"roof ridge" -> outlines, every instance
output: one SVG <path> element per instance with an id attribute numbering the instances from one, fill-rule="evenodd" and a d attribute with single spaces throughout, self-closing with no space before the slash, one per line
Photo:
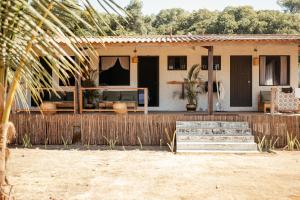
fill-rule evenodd
<path id="1" fill-rule="evenodd" d="M 280 42 L 291 41 L 300 44 L 300 34 L 200 34 L 196 35 L 155 35 L 123 36 L 96 36 L 84 37 L 80 41 L 80 37 L 76 38 L 69 38 L 75 42 L 81 41 L 79 42 L 83 43 L 85 42 L 106 44 L 113 43 L 180 43 L 205 42 L 238 41 L 250 41 L 254 42 L 267 41 L 273 42 L 280 41 Z M 69 39 L 65 38 L 54 38 L 59 43 L 67 43 Z"/>

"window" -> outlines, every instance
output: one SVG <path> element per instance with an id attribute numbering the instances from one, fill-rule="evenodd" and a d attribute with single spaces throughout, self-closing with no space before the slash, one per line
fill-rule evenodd
<path id="1" fill-rule="evenodd" d="M 221 56 L 213 56 L 213 70 L 221 70 Z M 202 56 L 201 59 L 201 65 L 202 63 L 201 68 L 203 70 L 208 70 L 208 56 Z"/>
<path id="2" fill-rule="evenodd" d="M 186 70 L 187 68 L 187 56 L 168 56 L 168 70 Z"/>
<path id="3" fill-rule="evenodd" d="M 290 57 L 288 56 L 260 56 L 260 85 L 263 86 L 280 86 L 289 85 L 290 81 Z"/>
<path id="4" fill-rule="evenodd" d="M 75 86 L 75 78 L 74 73 L 73 75 L 71 71 L 67 71 L 68 75 L 69 78 L 66 79 L 66 83 L 67 85 L 64 84 L 63 80 L 59 79 L 59 86 Z M 71 60 L 75 61 L 75 56 L 71 56 L 69 57 L 65 57 L 65 59 L 66 59 L 71 63 L 69 64 L 73 65 L 72 61 L 69 59 L 73 59 Z"/>
<path id="5" fill-rule="evenodd" d="M 100 66 L 99 75 L 99 85 L 118 86 L 126 86 L 130 85 L 130 57 L 128 56 L 101 56 L 100 59 L 99 68 Z"/>

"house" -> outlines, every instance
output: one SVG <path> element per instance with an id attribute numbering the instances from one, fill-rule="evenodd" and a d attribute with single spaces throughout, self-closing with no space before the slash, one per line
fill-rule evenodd
<path id="1" fill-rule="evenodd" d="M 95 81 L 97 85 L 104 85 L 110 88 L 147 88 L 149 92 L 149 111 L 186 111 L 186 100 L 179 97 L 183 88 L 181 82 L 187 75 L 189 68 L 195 64 L 200 64 L 201 68 L 200 74 L 204 81 L 209 81 L 207 92 L 200 95 L 197 111 L 210 111 L 220 109 L 216 107 L 216 101 L 221 103 L 221 111 L 258 111 L 258 97 L 260 91 L 269 90 L 273 87 L 298 87 L 298 60 L 300 40 L 300 35 L 175 35 L 165 35 L 161 36 L 114 36 L 86 38 L 92 45 L 97 54 L 86 53 L 91 62 L 91 67 L 97 71 Z M 69 79 L 71 87 L 65 86 L 53 75 L 54 85 L 61 85 L 61 89 L 73 91 L 75 84 L 75 77 Z M 223 99 L 219 99 L 212 82 L 221 82 L 223 90 Z M 30 94 L 28 94 L 28 100 L 32 109 L 35 105 L 30 99 Z M 64 47 L 66 41 L 62 39 L 56 39 Z M 41 56 L 41 64 L 47 64 L 43 60 Z M 76 59 L 74 55 L 70 55 L 72 59 Z M 213 70 L 209 67 L 213 64 Z"/>

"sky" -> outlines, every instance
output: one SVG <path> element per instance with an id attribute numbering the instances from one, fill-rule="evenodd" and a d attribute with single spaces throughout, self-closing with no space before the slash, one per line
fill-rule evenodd
<path id="1" fill-rule="evenodd" d="M 161 9 L 176 8 L 182 8 L 189 11 L 201 9 L 205 8 L 211 10 L 222 10 L 226 7 L 229 6 L 233 6 L 250 5 L 255 8 L 254 9 L 258 10 L 261 9 L 265 9 L 280 10 L 281 8 L 277 5 L 277 1 L 275 0 L 142 0 L 143 2 L 143 13 L 146 14 L 157 14 Z M 115 2 L 120 3 L 118 4 L 124 7 L 131 1 L 129 0 L 115 0 Z M 92 0 L 96 2 L 98 1 L 96 0 Z"/>

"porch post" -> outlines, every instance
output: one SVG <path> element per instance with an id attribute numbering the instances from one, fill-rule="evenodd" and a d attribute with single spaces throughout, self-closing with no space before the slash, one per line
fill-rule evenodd
<path id="1" fill-rule="evenodd" d="M 81 76 L 82 75 L 78 74 L 76 80 L 76 113 L 81 113 L 79 114 L 83 113 L 81 111 L 82 100 L 81 89 Z"/>
<path id="2" fill-rule="evenodd" d="M 213 114 L 213 46 L 209 46 L 205 48 L 209 49 L 208 50 L 208 114 L 211 115 Z"/>
<path id="3" fill-rule="evenodd" d="M 270 112 L 273 116 L 275 113 L 275 104 L 276 98 L 277 88 L 273 87 L 271 89 L 271 100 L 270 104 L 271 103 L 270 108 Z"/>
<path id="4" fill-rule="evenodd" d="M 144 114 L 148 114 L 148 88 L 144 88 Z"/>

